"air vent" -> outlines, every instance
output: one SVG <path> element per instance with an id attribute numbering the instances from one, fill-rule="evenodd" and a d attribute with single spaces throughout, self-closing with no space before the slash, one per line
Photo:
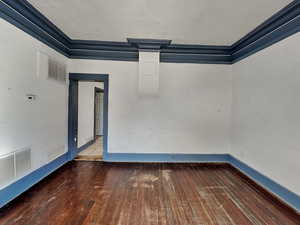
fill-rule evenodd
<path id="1" fill-rule="evenodd" d="M 0 156 L 0 188 L 5 186 L 12 182 L 15 178 L 15 174 L 14 159 L 14 154 L 12 153 L 13 154 L 4 155 Z"/>
<path id="2" fill-rule="evenodd" d="M 54 80 L 65 84 L 66 82 L 66 65 L 52 58 L 49 58 L 48 63 L 49 61 L 48 70 L 48 79 Z"/>
<path id="3" fill-rule="evenodd" d="M 31 149 L 29 148 L 24 148 L 8 154 L 4 155 L 0 155 L 0 189 L 8 185 L 16 180 L 16 179 L 21 177 L 27 174 L 31 171 Z"/>

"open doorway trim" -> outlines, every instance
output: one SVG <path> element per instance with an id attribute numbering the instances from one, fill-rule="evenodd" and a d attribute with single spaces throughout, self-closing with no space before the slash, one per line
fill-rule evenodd
<path id="1" fill-rule="evenodd" d="M 87 81 L 104 82 L 104 91 L 103 114 L 103 160 L 105 160 L 107 156 L 108 148 L 108 108 L 109 74 L 102 74 L 80 73 L 70 73 L 69 76 L 70 83 L 69 88 L 69 96 L 68 129 L 68 156 L 70 161 L 75 158 L 79 152 L 79 148 L 77 147 L 78 133 L 78 81 Z"/>

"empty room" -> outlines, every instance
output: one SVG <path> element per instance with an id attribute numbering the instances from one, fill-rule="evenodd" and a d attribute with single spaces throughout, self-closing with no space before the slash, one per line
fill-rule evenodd
<path id="1" fill-rule="evenodd" d="M 300 225 L 300 0 L 257 0 L 247 1 L 225 0 L 88 0 L 0 0 L 0 225 Z"/>

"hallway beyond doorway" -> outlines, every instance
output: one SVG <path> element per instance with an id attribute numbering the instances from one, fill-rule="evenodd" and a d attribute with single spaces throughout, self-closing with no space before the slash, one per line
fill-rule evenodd
<path id="1" fill-rule="evenodd" d="M 87 148 L 78 154 L 78 155 L 75 159 L 75 160 L 90 161 L 102 161 L 103 147 L 103 137 L 101 136 L 97 136 L 95 142 Z"/>

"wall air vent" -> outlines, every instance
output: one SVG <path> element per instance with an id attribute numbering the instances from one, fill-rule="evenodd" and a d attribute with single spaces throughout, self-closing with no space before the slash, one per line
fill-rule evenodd
<path id="1" fill-rule="evenodd" d="M 29 148 L 24 148 L 4 155 L 0 155 L 0 189 L 1 189 L 13 182 L 17 179 L 27 174 L 31 171 L 31 149 Z"/>
<path id="2" fill-rule="evenodd" d="M 14 155 L 12 152 L 11 154 L 1 155 L 0 156 L 0 189 L 5 186 L 12 182 L 15 178 L 15 174 L 14 159 Z"/>
<path id="3" fill-rule="evenodd" d="M 52 58 L 49 58 L 48 63 L 48 79 L 60 82 L 61 83 L 66 84 L 66 66 L 65 64 L 58 61 Z"/>

